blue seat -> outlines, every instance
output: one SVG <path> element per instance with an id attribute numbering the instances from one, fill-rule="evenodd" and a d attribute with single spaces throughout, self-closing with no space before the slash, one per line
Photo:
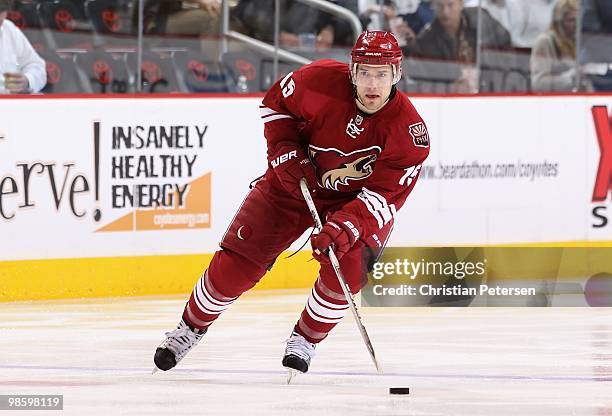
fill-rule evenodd
<path id="1" fill-rule="evenodd" d="M 204 92 L 215 93 L 223 93 L 235 91 L 234 83 L 228 75 L 223 64 L 212 60 L 200 53 L 193 51 L 187 51 L 185 52 L 176 52 L 174 55 L 174 63 L 179 73 L 183 77 L 184 83 L 188 91 L 196 93 Z"/>

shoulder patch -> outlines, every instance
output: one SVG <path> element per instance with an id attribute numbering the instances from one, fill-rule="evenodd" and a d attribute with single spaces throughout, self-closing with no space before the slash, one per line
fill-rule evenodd
<path id="1" fill-rule="evenodd" d="M 429 138 L 426 126 L 423 122 L 419 122 L 409 126 L 409 132 L 413 140 L 414 145 L 420 147 L 425 147 L 425 148 L 429 147 Z"/>

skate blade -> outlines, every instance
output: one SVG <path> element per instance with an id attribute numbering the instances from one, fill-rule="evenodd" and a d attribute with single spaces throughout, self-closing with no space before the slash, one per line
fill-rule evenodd
<path id="1" fill-rule="evenodd" d="M 291 382 L 298 374 L 302 374 L 301 372 L 294 369 L 288 368 L 286 367 L 288 371 L 287 380 L 287 384 L 288 386 Z"/>
<path id="2" fill-rule="evenodd" d="M 154 367 L 151 374 L 153 375 L 160 370 L 156 367 Z"/>

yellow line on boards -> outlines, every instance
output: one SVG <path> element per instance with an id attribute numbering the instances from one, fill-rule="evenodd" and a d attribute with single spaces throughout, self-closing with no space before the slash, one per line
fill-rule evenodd
<path id="1" fill-rule="evenodd" d="M 203 272 L 212 258 L 212 254 L 197 254 L 195 255 L 178 255 L 66 259 L 0 261 L 0 302 L 31 300 L 43 300 L 181 294 L 189 294 L 198 278 Z M 255 290 L 310 288 L 318 275 L 318 262 L 311 260 L 311 251 L 301 251 L 287 260 L 287 252 L 280 255 L 271 271 L 266 274 L 256 286 Z M 612 241 L 569 241 L 565 242 L 527 243 L 497 245 L 493 247 L 612 247 Z"/>
<path id="2" fill-rule="evenodd" d="M 188 295 L 196 282 L 211 260 L 213 254 L 121 257 L 6 261 L 0 262 L 0 302 L 28 300 L 43 300 L 98 297 L 141 296 L 152 295 L 181 294 Z M 284 253 L 279 258 L 270 272 L 268 272 L 256 286 L 255 290 L 302 288 L 311 287 L 317 276 L 319 264 L 315 261 L 308 261 L 312 253 L 303 251 L 288 259 Z"/>

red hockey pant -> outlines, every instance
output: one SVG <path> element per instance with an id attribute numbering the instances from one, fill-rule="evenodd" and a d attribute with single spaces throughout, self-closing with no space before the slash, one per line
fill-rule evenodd
<path id="1" fill-rule="evenodd" d="M 183 315 L 187 322 L 197 328 L 206 328 L 243 293 L 252 288 L 272 266 L 278 256 L 285 250 L 314 223 L 304 201 L 294 199 L 271 184 L 269 180 L 263 179 L 252 189 L 237 212 L 221 242 L 222 249 L 216 252 L 207 270 L 196 283 Z M 348 310 L 348 305 L 334 271 L 330 264 L 322 264 L 317 279 L 302 313 L 294 329 L 312 343 L 322 341 Z M 340 260 L 341 270 L 353 294 L 357 294 L 367 281 L 366 262 L 371 251 L 365 247 L 379 248 L 371 236 L 367 241 L 360 240 Z M 341 203 L 322 203 L 319 211 L 325 215 L 341 208 Z M 377 235 L 378 241 L 386 241 L 392 227 L 390 222 Z"/>

